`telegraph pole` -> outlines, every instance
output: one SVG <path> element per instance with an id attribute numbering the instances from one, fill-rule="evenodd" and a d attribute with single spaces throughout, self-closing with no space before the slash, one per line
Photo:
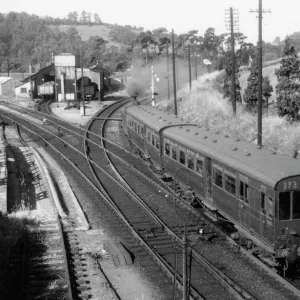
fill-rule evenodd
<path id="1" fill-rule="evenodd" d="M 235 117 L 236 113 L 236 80 L 235 76 L 236 70 L 236 63 L 235 50 L 234 29 L 237 27 L 238 23 L 238 11 L 233 9 L 231 6 L 228 13 L 228 11 L 226 11 L 227 16 L 229 12 L 229 27 L 231 35 L 231 56 L 232 68 L 231 89 L 231 99 L 233 111 L 233 114 Z"/>
<path id="2" fill-rule="evenodd" d="M 191 56 L 190 41 L 188 44 L 188 57 L 189 73 L 189 89 L 191 93 L 192 84 L 191 75 Z"/>
<path id="3" fill-rule="evenodd" d="M 262 147 L 262 13 L 269 13 L 272 11 L 268 10 L 269 11 L 262 10 L 262 0 L 259 0 L 259 5 L 258 10 L 250 10 L 250 12 L 253 12 L 258 13 L 258 20 L 259 18 L 258 27 L 258 126 L 257 139 L 257 143 L 258 147 Z"/>
<path id="4" fill-rule="evenodd" d="M 170 90 L 169 75 L 170 71 L 169 70 L 169 44 L 168 42 L 166 50 L 167 66 L 167 89 L 168 101 L 170 98 Z"/>
<path id="5" fill-rule="evenodd" d="M 7 74 L 8 78 L 10 74 L 10 66 L 9 59 L 7 59 Z"/>
<path id="6" fill-rule="evenodd" d="M 197 81 L 197 58 L 196 51 L 196 47 L 194 44 L 194 60 L 195 74 L 195 78 Z"/>
<path id="7" fill-rule="evenodd" d="M 83 116 L 85 116 L 85 106 L 84 97 L 85 99 L 84 95 L 85 97 L 84 92 L 84 85 L 83 78 L 84 80 L 83 65 L 83 51 L 80 52 L 82 52 L 81 55 L 81 75 L 82 73 L 81 82 L 81 87 L 82 91 L 81 94 L 83 109 Z M 80 108 L 81 110 L 81 107 Z"/>
<path id="8" fill-rule="evenodd" d="M 174 100 L 174 113 L 177 117 L 177 106 L 176 89 L 176 72 L 175 59 L 175 55 L 174 38 L 174 31 L 172 28 L 172 53 L 173 69 L 173 84 Z"/>
<path id="9" fill-rule="evenodd" d="M 100 60 L 97 60 L 97 64 L 99 69 L 99 85 L 98 90 L 99 88 L 98 97 L 99 102 L 102 100 L 101 97 L 102 99 L 101 95 L 102 97 L 101 92 L 101 88 L 104 88 L 100 85 L 102 85 L 101 78 L 101 73 L 100 64 Z"/>
<path id="10" fill-rule="evenodd" d="M 183 300 L 187 300 L 188 296 L 188 288 L 187 267 L 187 244 L 186 229 L 185 229 L 182 242 L 183 250 Z"/>

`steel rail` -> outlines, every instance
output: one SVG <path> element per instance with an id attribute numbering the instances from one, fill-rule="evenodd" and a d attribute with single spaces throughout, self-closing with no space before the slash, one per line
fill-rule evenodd
<path id="1" fill-rule="evenodd" d="M 282 278 L 278 276 L 274 276 L 277 274 L 270 273 L 269 269 L 266 269 L 267 267 L 257 259 L 255 257 L 249 256 L 249 253 L 245 251 L 247 250 L 241 249 L 243 253 L 244 254 L 249 257 L 252 261 L 269 273 L 283 284 L 288 287 L 291 291 L 297 294 L 299 294 L 299 290 L 295 288 L 292 284 L 289 283 L 284 280 L 279 280 Z M 173 194 L 173 190 L 167 185 L 165 183 L 161 182 L 162 185 L 157 185 L 160 189 L 164 189 L 170 193 Z M 130 155 L 134 156 L 136 158 L 133 154 L 119 145 L 112 142 L 104 138 L 104 140 L 118 147 Z M 199 212 L 194 208 L 188 206 L 187 209 L 199 216 Z M 228 242 L 229 242 L 234 245 L 237 245 L 234 241 L 227 236 L 225 235 Z M 224 234 L 222 231 L 213 224 L 211 224 L 216 230 L 219 233 Z M 94 133 L 89 132 L 89 134 L 92 134 L 99 137 L 100 139 L 102 138 L 98 135 Z M 176 199 L 182 202 L 182 200 L 175 195 Z M 74 134 L 81 135 L 77 133 L 73 131 Z M 119 158 L 120 162 L 123 159 Z M 136 169 L 135 170 L 136 172 L 140 172 Z M 111 153 L 111 155 L 116 155 L 113 153 Z M 69 125 L 71 125 L 69 123 L 65 122 Z M 93 143 L 95 142 L 91 141 L 89 142 Z M 101 147 L 98 145 L 97 143 L 98 147 Z M 152 183 L 156 184 L 155 182 Z M 236 288 L 239 289 L 239 287 Z M 65 129 L 68 130 L 70 129 Z"/>
<path id="2" fill-rule="evenodd" d="M 192 250 L 193 255 L 208 268 L 213 276 L 217 276 L 220 281 L 224 287 L 229 288 L 232 294 L 238 299 L 256 299 L 251 295 L 245 290 L 240 287 L 235 283 L 227 276 L 221 272 L 215 267 L 207 260 L 193 249 Z M 101 134 L 101 144 L 104 150 L 107 159 L 112 166 L 117 176 L 124 182 L 124 186 L 129 189 L 143 206 L 144 202 L 133 190 L 126 181 L 122 177 L 115 167 L 111 160 L 108 156 L 108 152 L 114 156 L 121 161 L 121 159 L 106 149 L 103 142 L 104 138 L 104 131 L 103 131 L 105 124 L 109 119 L 104 119 L 103 123 L 100 130 Z M 177 239 L 178 242 L 182 242 L 181 238 L 177 235 L 161 220 L 160 221 L 164 229 L 170 235 Z M 87 130 L 86 137 L 90 128 L 94 121 L 93 118 L 89 123 L 87 127 Z M 123 104 L 115 106 L 113 111 L 109 113 L 108 117 L 109 116 Z M 145 175 L 138 171 L 140 175 L 146 177 Z M 192 288 L 193 292 L 197 292 Z M 148 210 L 148 205 L 146 209 Z M 241 298 L 241 293 L 243 294 Z M 103 111 L 100 112 L 103 113 Z"/>
<path id="3" fill-rule="evenodd" d="M 64 296 L 65 299 L 69 299 L 70 300 L 74 299 L 73 295 L 74 296 L 71 282 L 69 274 L 70 274 L 70 269 L 68 265 L 68 260 L 66 254 L 67 251 L 66 248 L 65 242 L 63 236 L 62 224 L 61 224 L 58 212 L 56 212 L 56 223 L 58 224 L 58 228 L 60 239 L 62 242 L 63 246 L 64 270 L 68 270 L 65 274 L 65 279 L 67 284 L 68 290 L 67 296 Z M 27 243 L 27 231 L 25 228 L 23 238 L 23 248 L 22 269 L 21 283 L 20 296 L 22 300 L 24 296 L 24 288 L 25 282 L 24 278 L 25 274 L 25 265 L 27 249 L 26 247 Z M 13 118 L 11 118 L 12 122 L 16 125 L 18 136 L 18 138 L 20 142 L 23 146 L 28 147 L 28 145 L 23 138 L 20 131 L 20 126 L 18 122 Z M 4 126 L 3 135 L 4 138 L 7 143 L 7 141 L 5 133 L 5 125 L 2 126 Z"/>
<path id="4" fill-rule="evenodd" d="M 216 272 L 218 271 L 211 263 L 193 249 L 192 248 L 192 252 L 195 258 L 196 257 L 198 261 L 202 262 L 204 266 L 209 269 L 211 274 L 217 278 L 222 285 L 226 288 L 233 294 L 234 294 L 237 299 L 254 299 L 248 292 L 239 286 L 235 283 L 227 276 L 221 272 Z M 176 239 L 178 243 L 182 242 L 181 238 L 168 227 L 164 222 L 160 220 L 146 204 L 137 196 L 132 198 L 136 201 L 145 209 L 146 209 L 149 214 L 154 215 L 157 220 L 167 233 L 171 236 Z M 91 165 L 92 164 L 101 169 L 95 162 L 91 161 Z M 241 290 L 246 297 L 247 298 L 241 298 Z M 56 135 L 46 129 L 50 134 Z M 163 188 L 157 184 L 156 184 L 158 188 Z M 114 178 L 113 180 L 118 184 L 119 184 Z M 193 288 L 192 289 L 193 292 L 197 293 Z M 96 135 L 99 136 L 102 141 L 102 136 Z M 116 156 L 116 155 L 110 152 L 110 154 Z M 124 188 L 125 191 L 129 192 L 128 190 Z M 101 171 L 104 172 L 109 176 L 104 170 Z M 80 136 L 78 133 L 74 132 L 76 134 Z M 97 144 L 92 141 L 96 146 Z M 209 268 L 209 266 L 213 266 L 213 267 Z M 109 106 L 105 108 L 106 110 Z M 104 140 L 108 141 L 107 139 Z M 72 145 L 69 146 L 73 147 Z"/>
<path id="5" fill-rule="evenodd" d="M 173 271 L 171 267 L 167 264 L 165 262 L 161 257 L 161 256 L 156 253 L 151 248 L 144 240 L 139 234 L 136 229 L 134 229 L 130 223 L 124 215 L 111 199 L 106 197 L 98 187 L 81 171 L 77 165 L 76 165 L 70 160 L 54 146 L 48 142 L 40 135 L 22 124 L 18 123 L 20 127 L 22 127 L 31 134 L 36 136 L 42 141 L 49 146 L 66 161 L 67 161 L 69 165 L 73 167 L 80 176 L 92 187 L 94 191 L 98 193 L 115 212 L 125 223 L 131 231 L 135 237 L 139 240 L 139 243 L 143 245 L 151 255 L 154 259 L 164 270 L 169 278 L 173 280 Z M 69 145 L 78 155 L 85 156 L 78 149 L 69 144 Z M 59 137 L 54 134 L 53 135 L 58 139 L 65 144 L 66 142 Z M 182 288 L 182 284 L 178 280 L 177 287 Z M 200 294 L 197 299 L 201 300 L 205 300 Z M 49 133 L 48 129 L 40 128 L 40 129 Z M 38 126 L 36 124 L 32 123 L 34 126 Z M 9 117 L 4 116 L 8 119 Z"/>

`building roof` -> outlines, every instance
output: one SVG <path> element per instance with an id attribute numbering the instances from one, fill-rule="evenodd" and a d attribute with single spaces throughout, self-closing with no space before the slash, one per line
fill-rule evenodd
<path id="1" fill-rule="evenodd" d="M 0 84 L 2 84 L 10 80 L 12 80 L 12 78 L 10 77 L 0 77 Z"/>
<path id="2" fill-rule="evenodd" d="M 22 81 L 29 76 L 33 74 L 29 73 L 20 73 L 10 72 L 9 75 L 9 77 L 13 78 L 13 79 L 18 81 L 20 82 Z M 6 73 L 0 73 L 0 77 L 2 76 L 4 77 L 8 74 Z"/>
<path id="3" fill-rule="evenodd" d="M 101 66 L 97 65 L 90 67 L 90 70 L 97 72 L 101 71 L 99 72 L 105 72 L 109 73 L 109 70 Z"/>
<path id="4" fill-rule="evenodd" d="M 216 131 L 207 130 L 204 126 L 196 126 L 192 124 L 183 126 L 183 120 L 175 117 L 175 116 L 158 110 L 150 106 L 133 106 L 126 109 L 130 114 L 157 131 L 163 130 L 165 137 L 183 144 L 191 150 L 202 154 L 212 159 L 259 180 L 274 188 L 279 181 L 288 177 L 300 175 L 299 166 L 299 161 L 286 155 L 277 154 L 264 148 L 260 149 L 253 143 L 233 138 Z M 174 127 L 175 123 L 179 125 Z"/>

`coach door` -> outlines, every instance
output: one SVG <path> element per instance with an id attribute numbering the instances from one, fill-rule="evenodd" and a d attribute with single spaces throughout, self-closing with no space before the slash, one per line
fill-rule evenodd
<path id="1" fill-rule="evenodd" d="M 248 178 L 242 175 L 239 175 L 239 217 L 241 224 L 248 228 L 250 223 L 249 206 L 249 193 Z"/>
<path id="2" fill-rule="evenodd" d="M 212 165 L 211 160 L 210 158 L 206 158 L 206 198 L 210 200 L 212 200 Z"/>

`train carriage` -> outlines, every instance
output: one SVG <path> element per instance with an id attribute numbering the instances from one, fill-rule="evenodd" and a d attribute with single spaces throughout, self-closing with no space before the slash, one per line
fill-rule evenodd
<path id="1" fill-rule="evenodd" d="M 275 254 L 276 258 L 289 258 L 291 251 L 297 251 L 299 256 L 300 250 L 300 170 L 298 161 L 289 157 L 258 148 L 255 144 L 242 141 L 216 132 L 212 132 L 203 127 L 188 124 L 176 117 L 151 107 L 134 106 L 126 109 L 125 114 L 128 135 L 139 148 L 153 158 L 154 162 L 167 172 L 171 174 L 174 179 L 191 186 L 201 200 L 203 204 L 216 209 L 234 223 L 241 234 L 254 241 L 255 244 L 271 253 Z"/>

